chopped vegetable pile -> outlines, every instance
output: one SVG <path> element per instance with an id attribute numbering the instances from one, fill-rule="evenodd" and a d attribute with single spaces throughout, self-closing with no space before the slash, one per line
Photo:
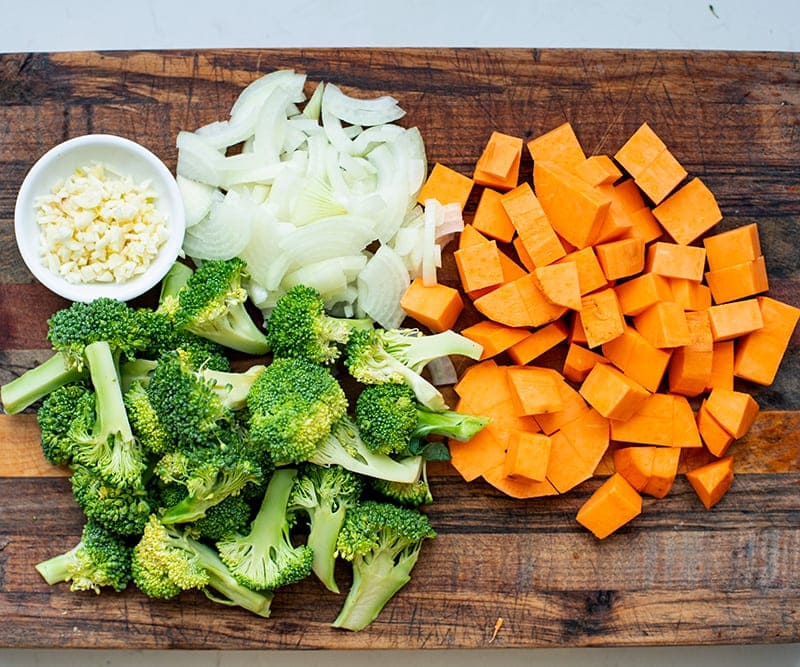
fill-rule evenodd
<path id="1" fill-rule="evenodd" d="M 424 541 L 436 535 L 421 506 L 434 501 L 426 473 L 427 460 L 447 458 L 447 446 L 428 441 L 428 435 L 466 439 L 483 429 L 486 418 L 449 411 L 439 390 L 420 375 L 428 361 L 450 353 L 480 357 L 481 347 L 456 333 L 423 336 L 418 330 L 375 328 L 371 321 L 332 318 L 325 313 L 320 294 L 303 284 L 289 289 L 277 302 L 265 336 L 244 307 L 241 283 L 249 275 L 242 259 L 208 260 L 195 270 L 179 262 L 163 282 L 158 307 L 134 307 L 107 297 L 57 310 L 47 323 L 54 356 L 1 388 L 6 412 L 19 412 L 42 398 L 37 414 L 44 457 L 53 464 L 70 466 L 73 496 L 87 518 L 81 539 L 73 548 L 36 566 L 48 583 L 70 582 L 71 590 L 125 589 L 130 582 L 150 598 L 170 599 L 189 589 L 200 589 L 211 599 L 269 617 L 273 597 L 281 587 L 314 576 L 329 590 L 339 593 L 335 564 L 339 557 L 352 563 L 353 579 L 333 626 L 356 631 L 365 628 L 408 580 Z M 338 376 L 349 368 L 370 369 L 352 405 Z M 236 351 L 269 353 L 242 370 L 232 369 L 231 358 Z M 396 419 L 408 421 L 408 428 L 389 444 L 384 437 Z M 381 341 L 381 347 L 349 346 L 363 332 Z M 439 410 L 435 414 L 414 397 L 418 385 Z"/>
<path id="2" fill-rule="evenodd" d="M 450 440 L 452 464 L 468 482 L 480 478 L 511 496 L 522 498 L 564 494 L 602 470 L 612 473 L 579 510 L 576 521 L 603 539 L 642 512 L 642 494 L 663 498 L 669 492 L 682 462 L 688 480 L 708 509 L 719 502 L 734 480 L 730 443 L 746 435 L 760 408 L 749 392 L 734 386 L 735 378 L 762 385 L 772 384 L 800 315 L 800 309 L 768 296 L 768 277 L 756 224 L 712 233 L 723 217 L 712 193 L 699 177 L 691 178 L 653 130 L 645 122 L 614 155 L 586 156 L 571 125 L 566 123 L 526 143 L 533 160 L 532 179 L 519 177 L 523 140 L 497 132 L 491 134 L 470 178 L 437 163 L 419 195 L 464 206 L 475 186 L 482 186 L 477 207 L 460 235 L 454 257 L 462 289 L 480 316 L 460 333 L 483 346 L 482 361 L 468 369 L 455 386 L 459 410 L 490 416 L 490 424 L 469 441 Z M 453 326 L 465 306 L 457 290 L 440 285 L 426 286 L 417 282 L 402 297 L 408 313 L 433 329 Z"/>
<path id="3" fill-rule="evenodd" d="M 212 600 L 267 617 L 281 587 L 313 577 L 330 592 L 341 594 L 340 565 L 348 562 L 352 578 L 333 626 L 354 631 L 367 627 L 407 582 L 433 527 L 421 508 L 435 500 L 427 475 L 428 460 L 448 460 L 467 482 L 480 479 L 516 499 L 565 494 L 603 470 L 611 472 L 577 512 L 576 521 L 603 539 L 642 513 L 642 496 L 666 497 L 683 462 L 688 480 L 708 509 L 720 501 L 734 479 L 730 443 L 746 434 L 759 412 L 757 401 L 734 385 L 735 377 L 766 386 L 772 382 L 800 315 L 799 309 L 767 296 L 768 276 L 755 224 L 710 234 L 722 216 L 713 195 L 700 178 L 692 178 L 646 123 L 612 156 L 587 156 L 568 122 L 526 143 L 534 164 L 530 179 L 520 177 L 525 141 L 493 131 L 470 177 L 437 162 L 429 174 L 420 132 L 394 123 L 405 114 L 390 96 L 361 101 L 323 82 L 306 98 L 306 76 L 285 69 L 257 79 L 238 96 L 228 118 L 179 135 L 177 176 L 186 209 L 185 253 L 194 263 L 176 263 L 164 279 L 157 306 L 137 308 L 111 298 L 72 304 L 47 321 L 52 357 L 0 389 L 5 412 L 16 413 L 37 404 L 42 451 L 49 462 L 70 467 L 72 491 L 87 520 L 77 545 L 35 566 L 49 584 L 69 582 L 73 591 L 123 590 L 131 583 L 150 598 L 169 599 L 196 588 Z M 453 239 L 458 286 L 439 281 L 443 247 Z M 450 407 L 440 385 L 452 383 L 459 402 Z M 470 361 L 459 377 L 449 359 L 454 354 Z M 467 327 L 456 326 L 468 307 L 478 313 Z M 477 207 L 463 218 L 478 186 Z M 254 321 L 248 300 L 263 316 Z M 403 326 L 410 316 L 422 329 Z"/>

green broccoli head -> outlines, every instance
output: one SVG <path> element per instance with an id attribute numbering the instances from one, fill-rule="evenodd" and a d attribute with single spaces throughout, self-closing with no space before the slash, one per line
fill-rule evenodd
<path id="1" fill-rule="evenodd" d="M 133 358 L 137 352 L 146 348 L 150 342 L 148 332 L 142 327 L 134 309 L 130 307 L 123 301 L 102 297 L 89 302 L 74 302 L 69 307 L 56 311 L 48 320 L 47 337 L 53 349 L 63 354 L 75 368 L 81 368 L 84 364 L 84 348 L 91 343 L 101 341 L 107 342 L 117 357 L 120 353 L 124 358 Z"/>
<path id="2" fill-rule="evenodd" d="M 148 332 L 149 344 L 141 352 L 140 357 L 152 359 L 158 359 L 162 354 L 181 349 L 189 358 L 193 366 L 222 371 L 230 371 L 230 362 L 224 347 L 217 343 L 197 335 L 185 329 L 179 329 L 173 318 L 163 311 L 146 308 L 140 308 L 135 312 L 141 327 Z"/>
<path id="3" fill-rule="evenodd" d="M 336 541 L 348 507 L 359 501 L 364 486 L 361 477 L 339 466 L 324 467 L 313 464 L 305 464 L 301 468 L 290 497 L 289 505 L 292 510 L 301 512 L 307 516 L 309 527 L 307 543 L 313 552 L 312 570 L 323 584 L 331 591 L 339 593 L 334 574 L 336 555 Z"/>
<path id="4" fill-rule="evenodd" d="M 204 442 L 212 438 L 221 430 L 229 425 L 233 419 L 233 412 L 223 402 L 215 389 L 216 383 L 205 378 L 192 363 L 192 359 L 184 352 L 179 350 L 162 355 L 147 384 L 146 391 L 151 403 L 164 427 L 177 439 L 189 442 Z"/>
<path id="5" fill-rule="evenodd" d="M 141 382 L 134 382 L 123 397 L 132 431 L 137 440 L 147 453 L 157 455 L 174 450 L 176 446 L 176 438 L 161 420 L 151 401 L 146 389 Z"/>
<path id="6" fill-rule="evenodd" d="M 276 465 L 306 461 L 312 456 L 316 448 L 329 433 L 334 422 L 345 415 L 348 405 L 344 391 L 335 378 L 327 368 L 300 358 L 281 358 L 273 361 L 258 377 L 253 384 L 247 398 L 247 407 L 250 415 L 249 426 L 252 441 L 269 452 Z"/>
<path id="7" fill-rule="evenodd" d="M 412 483 L 419 479 L 424 459 L 417 454 L 396 459 L 386 454 L 372 451 L 364 442 L 357 426 L 349 415 L 345 415 L 334 423 L 329 434 L 317 447 L 309 461 L 320 466 L 328 466 L 337 465 L 361 475 L 405 483 Z"/>
<path id="8" fill-rule="evenodd" d="M 260 593 L 244 587 L 236 581 L 213 549 L 171 526 L 165 526 L 154 515 L 149 517 L 141 536 L 132 553 L 132 575 L 134 583 L 147 596 L 158 599 L 172 599 L 185 590 L 200 589 L 210 599 L 221 604 L 239 606 L 263 617 L 269 617 L 272 598 L 271 593 Z"/>
<path id="9" fill-rule="evenodd" d="M 75 500 L 88 519 L 97 523 L 114 533 L 125 536 L 140 534 L 151 511 L 151 501 L 147 490 L 142 486 L 126 487 L 110 483 L 94 470 L 85 466 L 73 464 L 70 482 Z"/>
<path id="10" fill-rule="evenodd" d="M 417 425 L 417 402 L 413 391 L 407 384 L 391 383 L 366 386 L 357 396 L 355 410 L 355 420 L 364 441 L 372 451 L 388 454 L 405 453 Z"/>
<path id="11" fill-rule="evenodd" d="M 236 496 L 249 484 L 259 485 L 263 478 L 263 472 L 254 458 L 237 439 L 237 433 L 224 433 L 224 440 L 202 446 L 196 446 L 164 454 L 155 465 L 154 472 L 164 485 L 179 484 L 186 489 L 187 494 L 180 502 L 165 508 L 160 517 L 164 524 L 175 524 L 193 522 L 205 516 L 208 510 L 229 496 Z"/>
<path id="12" fill-rule="evenodd" d="M 152 515 L 145 524 L 140 538 L 132 551 L 132 575 L 135 585 L 148 597 L 159 599 L 172 599 L 185 590 L 200 589 L 206 586 L 209 580 L 208 575 L 197 554 L 186 547 L 177 531 L 171 531 Z"/>
<path id="13" fill-rule="evenodd" d="M 186 528 L 199 538 L 215 541 L 220 540 L 229 536 L 246 531 L 252 517 L 251 507 L 241 495 L 232 495 L 224 497 L 219 503 L 208 508 L 203 516 Z"/>
<path id="14" fill-rule="evenodd" d="M 408 385 L 387 383 L 367 386 L 363 389 L 356 400 L 355 417 L 364 442 L 374 451 L 390 454 L 404 454 L 421 452 L 420 441 L 430 435 L 436 435 L 460 441 L 469 441 L 490 421 L 488 417 L 468 414 L 450 410 L 432 411 L 423 408 L 417 401 L 413 391 Z"/>
<path id="15" fill-rule="evenodd" d="M 353 565 L 353 582 L 340 612 L 332 626 L 353 630 L 361 630 L 375 620 L 387 603 L 410 579 L 410 574 L 418 559 L 424 539 L 435 537 L 435 533 L 427 517 L 419 511 L 384 502 L 365 500 L 348 510 L 337 541 L 338 554 Z"/>
<path id="16" fill-rule="evenodd" d="M 341 351 L 340 346 L 346 342 L 354 328 L 373 327 L 371 320 L 334 318 L 326 313 L 323 300 L 316 289 L 303 285 L 294 285 L 277 302 L 269 317 L 267 324 L 267 339 L 274 356 L 302 358 L 315 363 L 326 364 L 333 362 L 340 356 Z"/>
<path id="17" fill-rule="evenodd" d="M 405 507 L 416 507 L 429 504 L 433 502 L 432 492 L 427 478 L 426 467 L 423 467 L 423 474 L 417 481 L 409 483 L 400 483 L 376 478 L 370 479 L 370 489 L 386 500 Z"/>
<path id="18" fill-rule="evenodd" d="M 55 465 L 64 465 L 71 462 L 73 453 L 73 443 L 69 436 L 69 429 L 76 414 L 84 414 L 94 408 L 94 397 L 92 392 L 86 384 L 81 382 L 64 385 L 51 393 L 45 398 L 36 414 L 37 421 L 41 432 L 41 445 L 43 454 L 48 461 Z"/>
<path id="19" fill-rule="evenodd" d="M 252 319 L 245 306 L 247 293 L 241 282 L 248 277 L 245 261 L 237 258 L 227 260 L 212 260 L 203 262 L 178 290 L 176 296 L 166 296 L 158 309 L 173 319 L 177 328 L 186 330 L 224 346 L 247 354 L 262 355 L 270 350 L 265 335 Z"/>
<path id="20" fill-rule="evenodd" d="M 131 564 L 131 548 L 123 538 L 94 521 L 88 520 L 83 528 L 80 540 L 77 545 L 64 553 L 37 564 L 36 569 L 50 585 L 61 582 L 71 582 L 71 591 L 93 590 L 99 594 L 103 588 L 111 588 L 118 592 L 125 589 L 132 577 Z"/>
<path id="21" fill-rule="evenodd" d="M 78 302 L 55 312 L 48 320 L 47 337 L 55 353 L 45 361 L 28 370 L 20 376 L 0 387 L 0 397 L 7 413 L 12 414 L 18 413 L 63 385 L 84 379 L 86 375 L 86 361 L 84 352 L 87 345 L 103 341 L 108 344 L 115 359 L 130 358 L 149 344 L 148 335 L 139 325 L 133 309 L 127 306 L 124 302 L 108 298 L 100 298 L 88 303 Z"/>
<path id="22" fill-rule="evenodd" d="M 353 331 L 345 347 L 344 363 L 351 376 L 362 384 L 370 385 L 385 384 L 406 384 L 412 389 L 417 400 L 428 409 L 435 411 L 447 410 L 447 406 L 440 391 L 425 378 L 392 354 L 384 343 L 383 329 Z"/>
<path id="23" fill-rule="evenodd" d="M 290 535 L 289 500 L 298 470 L 291 468 L 280 468 L 274 472 L 269 482 L 264 498 L 247 535 L 238 534 L 226 537 L 216 543 L 221 560 L 225 563 L 236 580 L 245 586 L 255 590 L 270 590 L 302 580 L 310 574 L 313 556 L 311 548 L 306 545 L 293 546 Z"/>
<path id="24" fill-rule="evenodd" d="M 80 403 L 81 411 L 76 413 L 70 425 L 67 436 L 71 442 L 73 461 L 96 468 L 98 472 L 113 484 L 128 486 L 137 485 L 145 468 L 144 454 L 132 432 L 118 378 L 118 367 L 108 342 L 98 341 L 86 346 L 84 352 L 89 369 L 94 401 L 85 400 Z"/>

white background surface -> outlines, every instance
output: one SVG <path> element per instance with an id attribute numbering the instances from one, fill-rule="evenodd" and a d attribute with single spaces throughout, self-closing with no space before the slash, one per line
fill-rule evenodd
<path id="1" fill-rule="evenodd" d="M 402 0 L 398 2 L 359 0 L 300 0 L 279 3 L 269 0 L 138 0 L 129 3 L 118 0 L 0 0 L 0 52 L 159 48 L 379 46 L 583 47 L 800 51 L 800 4 L 795 0 L 748 2 L 744 0 L 616 0 L 572 2 L 568 0 Z M 380 661 L 384 667 L 407 666 L 423 663 L 432 667 L 514 667 L 518 665 L 593 666 L 702 667 L 763 665 L 777 667 L 800 665 L 800 645 L 772 646 L 628 649 L 492 650 L 409 652 L 179 652 L 19 650 L 0 650 L 0 667 L 93 667 L 97 666 L 132 667 L 257 667 L 277 665 L 312 667 L 336 666 L 367 667 Z"/>

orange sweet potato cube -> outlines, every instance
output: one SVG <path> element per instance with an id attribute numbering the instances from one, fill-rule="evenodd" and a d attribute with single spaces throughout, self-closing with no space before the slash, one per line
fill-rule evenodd
<path id="1" fill-rule="evenodd" d="M 551 446 L 551 440 L 549 436 L 539 433 L 532 433 L 524 431 L 513 431 L 509 437 L 508 446 L 503 472 L 507 476 L 522 477 L 536 481 L 543 481 L 546 476 Z"/>
<path id="2" fill-rule="evenodd" d="M 436 199 L 442 204 L 457 203 L 463 211 L 473 187 L 473 180 L 440 163 L 435 163 L 426 181 L 418 194 L 418 202 L 423 205 L 427 199 Z"/>
<path id="3" fill-rule="evenodd" d="M 421 277 L 417 277 L 406 290 L 400 301 L 401 308 L 411 317 L 434 332 L 441 332 L 453 327 L 464 307 L 464 303 L 458 290 L 440 283 L 432 286 L 424 286 Z"/>
<path id="4" fill-rule="evenodd" d="M 581 396 L 599 413 L 603 416 L 610 419 L 626 420 L 633 416 L 643 404 L 650 394 L 646 389 L 626 376 L 612 365 L 606 364 L 596 364 L 589 373 L 579 389 Z"/>
<path id="5" fill-rule="evenodd" d="M 599 539 L 604 539 L 640 514 L 642 509 L 642 499 L 639 494 L 622 475 L 615 473 L 608 478 L 589 498 L 580 508 L 575 520 L 589 530 Z"/>

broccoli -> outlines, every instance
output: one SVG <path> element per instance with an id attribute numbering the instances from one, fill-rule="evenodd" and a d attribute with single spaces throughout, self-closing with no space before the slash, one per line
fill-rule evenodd
<path id="1" fill-rule="evenodd" d="M 146 389 L 141 382 L 135 381 L 123 396 L 124 403 L 133 434 L 143 449 L 149 454 L 160 455 L 175 449 L 178 442 L 172 433 L 161 420 L 151 401 Z"/>
<path id="2" fill-rule="evenodd" d="M 220 557 L 241 584 L 255 590 L 270 590 L 302 580 L 310 574 L 313 554 L 309 545 L 292 545 L 290 534 L 289 507 L 289 499 L 298 471 L 293 468 L 280 468 L 274 472 L 269 482 L 264 498 L 247 535 L 238 534 L 226 537 L 216 543 Z"/>
<path id="3" fill-rule="evenodd" d="M 406 453 L 412 441 L 432 434 L 467 442 L 478 433 L 489 421 L 488 417 L 476 416 L 449 410 L 437 412 L 422 409 L 417 402 L 413 391 L 408 385 L 388 383 L 364 387 L 356 399 L 355 420 L 364 441 L 371 450 L 391 454 Z"/>
<path id="4" fill-rule="evenodd" d="M 247 292 L 242 286 L 242 281 L 247 278 L 246 263 L 238 257 L 226 260 L 211 260 L 202 263 L 178 290 L 176 294 L 165 294 L 157 311 L 165 313 L 172 319 L 178 329 L 186 330 L 231 349 L 254 355 L 261 355 L 269 352 L 269 346 L 265 335 L 252 319 L 245 306 Z"/>
<path id="5" fill-rule="evenodd" d="M 59 387 L 44 399 L 36 415 L 41 434 L 41 446 L 43 454 L 48 461 L 55 465 L 64 465 L 71 462 L 73 454 L 72 441 L 68 435 L 70 426 L 76 414 L 85 411 L 87 402 L 91 407 L 94 403 L 94 396 L 85 383 L 71 383 Z"/>
<path id="6" fill-rule="evenodd" d="M 215 390 L 216 383 L 205 379 L 184 352 L 178 350 L 174 352 L 162 355 L 147 384 L 146 391 L 151 403 L 164 427 L 178 439 L 193 442 L 205 442 L 231 423 L 233 416 L 232 410 L 224 404 L 219 395 Z"/>
<path id="7" fill-rule="evenodd" d="M 109 587 L 118 592 L 126 588 L 131 579 L 131 548 L 124 539 L 92 520 L 88 520 L 84 526 L 79 543 L 66 552 L 39 563 L 35 567 L 49 585 L 64 582 L 71 582 L 71 591 L 93 590 L 99 594 L 102 588 Z"/>
<path id="8" fill-rule="evenodd" d="M 236 533 L 241 533 L 246 530 L 251 520 L 251 507 L 240 494 L 226 496 L 223 500 L 209 508 L 204 516 L 190 524 L 187 529 L 194 536 L 215 541 Z"/>
<path id="9" fill-rule="evenodd" d="M 345 365 L 352 376 L 363 384 L 406 383 L 413 391 L 418 401 L 426 408 L 432 411 L 444 411 L 448 407 L 438 389 L 420 374 L 424 366 L 432 359 L 451 354 L 460 354 L 475 359 L 479 358 L 482 350 L 481 346 L 460 335 L 450 331 L 426 336 L 413 329 L 375 329 L 354 331 L 345 346 Z"/>
<path id="10" fill-rule="evenodd" d="M 181 262 L 175 261 L 162 280 L 158 301 L 159 307 L 169 300 L 177 296 L 180 291 L 188 281 L 193 274 L 194 270 L 189 266 Z"/>
<path id="11" fill-rule="evenodd" d="M 84 350 L 92 384 L 94 401 L 81 401 L 81 410 L 75 414 L 66 436 L 72 443 L 73 460 L 85 465 L 93 467 L 112 484 L 127 486 L 136 484 L 140 479 L 145 467 L 144 456 L 141 447 L 134 437 L 127 414 L 118 378 L 118 367 L 109 344 L 105 340 L 88 344 Z"/>
<path id="12" fill-rule="evenodd" d="M 336 540 L 344 519 L 347 508 L 360 498 L 363 488 L 363 482 L 359 476 L 339 466 L 324 467 L 311 464 L 302 466 L 299 474 L 296 478 L 290 499 L 290 507 L 305 514 L 308 518 L 309 530 L 307 542 L 313 553 L 312 570 L 329 591 L 338 593 L 339 589 L 335 581 L 334 575 Z"/>
<path id="13" fill-rule="evenodd" d="M 141 532 L 151 512 L 151 501 L 147 490 L 143 484 L 127 487 L 111 484 L 92 469 L 78 464 L 73 464 L 70 480 L 73 494 L 77 503 L 88 519 L 92 520 L 117 534 L 125 536 L 136 535 Z"/>
<path id="14" fill-rule="evenodd" d="M 177 350 L 181 350 L 191 359 L 193 366 L 223 371 L 230 371 L 230 361 L 223 346 L 184 329 L 178 329 L 172 317 L 162 311 L 142 308 L 135 311 L 141 327 L 146 330 L 149 337 L 149 344 L 142 349 L 138 356 L 145 359 L 156 360 L 163 354 Z"/>
<path id="15" fill-rule="evenodd" d="M 353 575 L 352 584 L 339 614 L 332 626 L 356 631 L 364 628 L 374 620 L 392 597 L 410 580 L 410 574 L 417 561 L 423 541 L 436 535 L 427 517 L 419 511 L 384 502 L 365 500 L 348 509 L 345 520 L 337 540 L 337 551 L 339 556 L 352 563 Z"/>
<path id="16" fill-rule="evenodd" d="M 375 478 L 369 480 L 370 489 L 382 497 L 399 505 L 407 507 L 416 507 L 434 502 L 427 476 L 427 460 L 423 465 L 421 477 L 416 482 L 404 483 L 396 482 Z"/>
<path id="17" fill-rule="evenodd" d="M 181 450 L 164 454 L 155 465 L 154 473 L 164 484 L 179 484 L 186 488 L 187 494 L 180 502 L 164 509 L 159 518 L 164 524 L 188 523 L 203 517 L 208 509 L 229 496 L 239 494 L 247 484 L 259 484 L 262 480 L 262 470 L 240 440 L 236 431 L 220 433 L 220 441 L 215 445 L 211 443 L 186 447 Z"/>
<path id="18" fill-rule="evenodd" d="M 332 424 L 345 414 L 348 406 L 347 399 L 341 386 L 326 367 L 298 358 L 280 358 L 273 361 L 258 377 L 253 384 L 247 397 L 250 437 L 254 443 L 269 452 L 276 466 L 306 461 L 313 455 L 317 447 L 329 434 Z"/>
<path id="19" fill-rule="evenodd" d="M 103 297 L 88 303 L 76 302 L 66 308 L 57 311 L 49 318 L 47 336 L 54 351 L 53 355 L 0 388 L 0 394 L 6 412 L 12 415 L 19 412 L 64 384 L 75 382 L 86 377 L 84 348 L 90 343 L 104 341 L 109 344 L 116 360 L 133 357 L 135 353 L 148 345 L 148 336 L 137 320 L 134 310 L 121 301 Z"/>
<path id="20" fill-rule="evenodd" d="M 262 617 L 269 617 L 273 595 L 269 592 L 256 592 L 241 585 L 233 577 L 214 550 L 173 527 L 165 526 L 153 514 L 145 524 L 141 537 L 132 552 L 132 574 L 134 583 L 148 597 L 159 599 L 172 599 L 185 590 L 201 589 L 210 600 L 224 604 L 239 606 Z"/>
<path id="21" fill-rule="evenodd" d="M 267 340 L 275 357 L 296 357 L 303 358 L 315 363 L 325 364 L 333 362 L 340 356 L 341 350 L 339 346 L 346 343 L 353 329 L 374 327 L 371 319 L 366 318 L 360 319 L 336 318 L 328 315 L 325 311 L 324 303 L 317 289 L 303 285 L 295 285 L 277 300 L 267 322 Z"/>
<path id="22" fill-rule="evenodd" d="M 422 473 L 423 457 L 418 455 L 406 456 L 397 460 L 385 454 L 373 452 L 366 446 L 355 423 L 349 415 L 345 415 L 334 423 L 329 434 L 317 447 L 307 461 L 322 466 L 339 465 L 348 470 L 365 476 L 403 483 L 415 483 Z"/>
<path id="23" fill-rule="evenodd" d="M 123 393 L 127 393 L 132 386 L 137 383 L 145 386 L 148 384 L 153 371 L 157 365 L 157 361 L 153 359 L 140 358 L 136 358 L 131 360 L 120 363 L 119 367 L 120 385 Z"/>

